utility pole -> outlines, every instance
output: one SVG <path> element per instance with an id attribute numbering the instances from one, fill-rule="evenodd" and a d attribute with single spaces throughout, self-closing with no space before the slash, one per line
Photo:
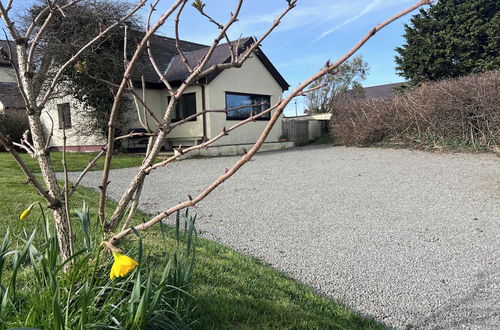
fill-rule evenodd
<path id="1" fill-rule="evenodd" d="M 295 101 L 295 106 L 296 118 L 298 116 L 297 103 L 297 99 L 293 100 Z"/>

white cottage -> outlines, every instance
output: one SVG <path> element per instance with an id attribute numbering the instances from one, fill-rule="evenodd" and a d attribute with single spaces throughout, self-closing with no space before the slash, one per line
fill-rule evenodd
<path id="1" fill-rule="evenodd" d="M 283 91 L 288 89 L 289 85 L 259 48 L 240 68 L 232 68 L 216 72 L 198 81 L 185 92 L 172 117 L 172 124 L 195 113 L 199 113 L 205 110 L 216 110 L 243 107 L 239 110 L 226 113 L 206 113 L 176 128 L 167 136 L 166 147 L 195 145 L 220 133 L 224 127 L 229 127 L 253 113 L 259 112 L 269 107 L 251 105 L 258 103 L 274 104 L 281 99 Z M 68 150 L 81 151 L 99 150 L 105 143 L 105 137 L 98 133 L 89 134 L 80 130 L 83 118 L 78 115 L 81 105 L 69 96 L 51 102 L 47 108 L 49 115 L 42 115 L 43 124 L 48 133 L 54 122 L 54 134 L 51 140 L 51 147 L 59 150 L 62 146 L 62 128 L 66 130 Z M 175 47 L 175 39 L 155 35 L 151 40 L 153 55 L 160 68 L 172 86 L 179 86 L 189 73 Z M 170 96 L 167 90 L 156 74 L 147 54 L 143 54 L 139 66 L 145 79 L 145 101 L 157 118 L 163 118 Z M 271 115 L 267 115 L 239 128 L 213 145 L 242 145 L 256 142 Z M 209 46 L 182 41 L 181 46 L 189 62 L 196 65 L 206 53 Z M 144 120 L 144 112 L 140 109 L 131 109 L 126 115 L 127 131 L 143 131 L 138 115 Z M 216 49 L 206 68 L 214 64 L 223 63 L 230 61 L 230 51 L 227 44 L 221 44 Z M 134 138 L 123 142 L 123 147 L 131 149 L 144 148 L 146 139 Z M 278 142 L 281 131 L 281 121 L 279 119 L 265 143 Z M 250 46 L 254 40 L 250 37 L 240 41 L 241 51 Z M 147 118 L 150 127 L 154 129 L 155 123 L 151 118 Z M 136 93 L 143 95 L 142 88 L 137 88 Z"/>

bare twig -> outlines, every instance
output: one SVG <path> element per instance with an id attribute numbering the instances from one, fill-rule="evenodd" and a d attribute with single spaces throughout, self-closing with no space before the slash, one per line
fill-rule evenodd
<path id="1" fill-rule="evenodd" d="M 88 164 L 80 174 L 76 180 L 73 184 L 71 189 L 68 194 L 70 198 L 76 190 L 81 181 L 88 172 L 96 165 L 98 160 L 105 154 L 105 149 L 103 149 L 93 158 L 95 159 L 90 160 Z"/>
<path id="2" fill-rule="evenodd" d="M 45 147 L 46 151 L 49 147 L 51 142 L 52 136 L 53 138 L 54 125 L 54 121 L 52 117 L 49 112 L 50 111 L 46 111 L 46 113 L 51 122 L 51 127 L 49 133 L 49 134 L 46 141 Z"/>
<path id="3" fill-rule="evenodd" d="M 22 83 L 22 78 L 19 69 L 18 65 L 13 59 L 13 53 L 10 41 L 5 30 L 3 30 L 5 37 L 6 42 L 7 40 L 7 45 L 9 53 L 9 57 L 8 60 L 15 73 L 17 85 L 22 97 L 27 109 L 28 113 L 33 111 L 29 106 L 29 100 L 25 90 L 24 89 Z"/>
<path id="4" fill-rule="evenodd" d="M 226 114 L 230 112 L 256 106 L 269 105 L 268 102 L 263 102 L 261 103 L 257 103 L 249 105 L 240 106 L 227 109 L 211 110 L 206 110 L 199 112 L 198 112 L 170 125 L 167 131 L 165 132 L 169 133 L 175 128 L 182 125 L 187 122 L 193 119 L 208 113 L 226 113 Z M 256 116 L 258 117 L 254 117 L 254 120 L 259 117 L 261 116 Z"/>
<path id="5" fill-rule="evenodd" d="M 128 86 L 130 87 L 125 88 L 125 92 L 132 94 L 135 100 L 139 102 L 143 108 L 159 127 L 161 124 L 161 122 L 151 109 L 146 103 L 144 97 L 144 93 L 142 97 L 136 92 L 134 87 L 129 85 Z M 103 79 L 92 75 L 87 72 L 86 75 L 90 78 L 108 85 L 113 88 L 118 89 L 120 86 L 108 80 Z"/>
<path id="6" fill-rule="evenodd" d="M 124 139 L 136 137 L 147 137 L 156 136 L 159 134 L 154 132 L 148 133 L 137 132 L 137 133 L 132 131 L 131 133 L 125 135 L 119 136 L 114 139 L 115 141 L 119 141 Z"/>
<path id="7" fill-rule="evenodd" d="M 43 108 L 46 103 L 49 99 L 60 80 L 62 75 L 66 69 L 76 61 L 80 56 L 84 52 L 105 36 L 111 31 L 118 26 L 135 14 L 138 10 L 144 6 L 147 0 L 140 0 L 135 7 L 126 14 L 100 33 L 77 51 L 69 60 L 60 67 L 43 97 L 39 105 L 40 108 Z"/>
<path id="8" fill-rule="evenodd" d="M 203 6 L 199 7 L 195 6 L 198 10 L 202 16 L 206 17 L 209 21 L 209 22 L 214 24 L 217 28 L 221 30 L 224 29 L 224 25 L 218 22 L 205 12 Z M 226 39 L 228 47 L 230 51 L 231 57 L 231 62 L 234 62 L 236 58 L 237 54 L 236 55 L 235 49 L 227 33 L 228 32 L 224 33 L 224 38 Z M 190 72 L 192 71 L 191 69 Z"/>
<path id="9" fill-rule="evenodd" d="M 120 86 L 116 94 L 112 108 L 108 125 L 108 136 L 105 161 L 100 189 L 101 189 L 99 205 L 99 218 L 102 224 L 105 222 L 106 192 L 107 190 L 110 167 L 112 159 L 115 127 L 114 128 L 114 123 L 116 119 L 118 109 L 129 78 L 131 73 L 132 67 L 139 58 L 148 41 L 159 28 L 163 25 L 165 21 L 178 7 L 183 0 L 177 0 L 160 18 L 151 29 L 148 30 L 135 52 L 126 69 Z"/>
<path id="10" fill-rule="evenodd" d="M 170 92 L 174 89 L 172 87 L 170 84 L 163 73 L 160 69 L 152 53 L 150 39 L 148 39 L 147 44 L 147 51 L 149 59 L 154 69 L 160 80 Z M 159 0 L 158 0 L 153 4 L 151 5 L 150 14 L 149 12 L 146 28 L 146 32 L 150 30 L 151 23 L 150 23 L 153 12 L 155 11 Z"/>
<path id="11" fill-rule="evenodd" d="M 45 199 L 54 207 L 57 203 L 57 202 L 40 183 L 36 178 L 33 173 L 28 167 L 12 145 L 11 141 L 0 131 L 0 143 L 13 157 L 16 161 L 28 180 Z"/>
<path id="12" fill-rule="evenodd" d="M 185 0 L 181 5 L 176 15 L 175 20 L 174 31 L 175 29 L 175 41 L 176 49 L 185 65 L 190 73 L 193 71 L 193 70 L 186 57 L 180 46 L 179 27 L 180 17 L 187 2 L 187 0 Z"/>
<path id="13" fill-rule="evenodd" d="M 31 156 L 33 157 L 34 156 L 34 152 L 29 146 L 25 145 L 22 143 L 12 142 L 13 145 L 23 149 Z"/>
<path id="14" fill-rule="evenodd" d="M 239 0 L 236 7 L 228 21 L 215 39 L 203 58 L 175 92 L 171 95 L 171 99 L 168 105 L 163 118 L 163 122 L 166 126 L 170 123 L 173 110 L 176 104 L 186 89 L 201 77 L 202 73 L 209 74 L 217 69 L 216 65 L 202 72 L 202 68 L 206 65 L 220 41 L 229 28 L 237 21 L 241 8 L 243 0 Z M 146 174 L 146 168 L 153 165 L 166 137 L 166 131 L 160 130 L 159 134 L 151 151 L 147 156 L 144 164 L 136 175 L 131 181 L 127 189 L 118 203 L 118 204 L 105 229 L 109 231 L 116 227 L 122 218 L 126 208 L 138 186 L 144 179 Z M 268 31 L 272 31 L 279 23 L 279 20 L 291 10 L 295 5 L 295 1 L 291 0 L 287 8 L 280 15 L 278 19 L 272 25 Z M 252 52 L 258 45 L 254 44 L 248 52 L 241 58 L 241 62 L 229 64 L 227 67 L 236 67 L 241 66 L 244 61 L 249 57 Z M 107 182 L 103 180 L 102 183 L 104 184 Z M 265 33 L 266 37 L 269 33 Z"/>

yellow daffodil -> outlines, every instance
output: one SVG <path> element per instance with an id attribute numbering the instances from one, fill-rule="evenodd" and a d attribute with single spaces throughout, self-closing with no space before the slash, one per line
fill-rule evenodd
<path id="1" fill-rule="evenodd" d="M 110 277 L 112 280 L 116 277 L 123 277 L 133 270 L 138 264 L 138 262 L 131 258 L 127 256 L 117 252 L 112 252 L 114 258 L 114 262 L 111 269 L 110 273 Z"/>
<path id="2" fill-rule="evenodd" d="M 36 203 L 32 203 L 31 205 L 20 214 L 19 219 L 22 220 L 26 218 L 30 213 L 32 209 Z"/>

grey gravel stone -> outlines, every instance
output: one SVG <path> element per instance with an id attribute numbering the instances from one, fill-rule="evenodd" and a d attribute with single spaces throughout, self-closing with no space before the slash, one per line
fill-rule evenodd
<path id="1" fill-rule="evenodd" d="M 324 294 L 347 304 L 357 311 L 375 318 L 394 328 L 471 329 L 500 329 L 500 158 L 491 154 L 441 154 L 404 150 L 347 148 L 343 147 L 315 146 L 277 152 L 257 154 L 252 161 L 198 205 L 198 227 L 203 236 L 234 248 L 242 253 L 253 256 Z M 140 208 L 154 214 L 199 192 L 234 163 L 238 157 L 223 157 L 207 159 L 189 159 L 157 170 L 148 176 Z M 136 169 L 112 170 L 110 194 L 112 198 L 118 198 Z M 98 185 L 100 172 L 89 173 L 83 184 L 93 187 Z"/>

